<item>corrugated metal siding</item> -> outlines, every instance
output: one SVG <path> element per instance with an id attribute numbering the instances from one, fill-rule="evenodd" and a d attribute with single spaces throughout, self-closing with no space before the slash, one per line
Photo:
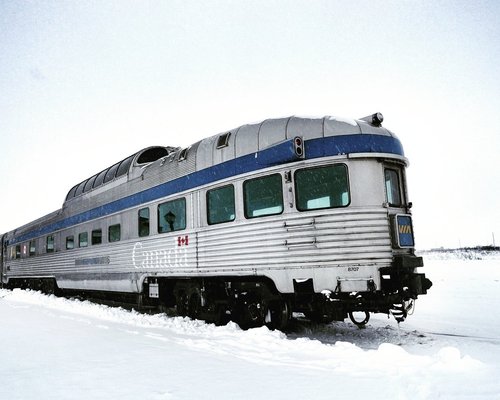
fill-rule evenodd
<path id="1" fill-rule="evenodd" d="M 77 289 L 100 289 L 120 291 L 139 291 L 141 273 L 155 274 L 159 276 L 233 275 L 247 275 L 251 274 L 272 275 L 278 287 L 283 290 L 293 290 L 291 275 L 295 269 L 300 271 L 332 268 L 328 280 L 335 283 L 339 272 L 334 269 L 355 265 L 380 267 L 390 264 L 392 256 L 387 210 L 347 208 L 323 211 L 316 213 L 285 214 L 276 218 L 261 218 L 240 223 L 224 224 L 204 228 L 197 233 L 193 231 L 182 231 L 165 235 L 157 235 L 141 240 L 132 240 L 111 244 L 96 245 L 83 249 L 78 249 L 7 262 L 10 268 L 6 276 L 55 276 L 62 287 Z M 189 237 L 189 245 L 179 246 L 178 237 Z M 277 275 L 276 270 L 287 271 Z M 105 260 L 97 264 L 92 264 L 96 261 Z"/>
<path id="2" fill-rule="evenodd" d="M 262 268 L 269 266 L 280 266 L 284 268 L 297 268 L 317 266 L 330 266 L 365 263 L 390 262 L 392 254 L 388 222 L 385 210 L 347 210 L 313 217 L 306 214 L 293 218 L 271 219 L 264 218 L 253 222 L 248 222 L 243 226 L 231 226 L 212 229 L 199 233 L 199 268 L 220 268 L 240 266 L 252 266 Z"/>
<path id="3" fill-rule="evenodd" d="M 137 280 L 146 269 L 149 274 L 161 274 L 181 273 L 196 270 L 196 235 L 183 231 L 178 234 L 159 235 L 139 241 L 134 240 L 108 244 L 96 245 L 85 248 L 53 253 L 45 255 L 23 259 L 9 261 L 10 270 L 5 274 L 9 277 L 27 277 L 54 276 L 62 287 L 78 289 L 95 289 L 90 281 L 98 280 L 107 282 L 106 290 L 123 290 L 123 281 L 131 287 L 126 291 L 138 291 Z M 178 246 L 177 237 L 189 235 L 191 243 L 187 246 Z M 95 262 L 102 259 L 100 263 Z"/>

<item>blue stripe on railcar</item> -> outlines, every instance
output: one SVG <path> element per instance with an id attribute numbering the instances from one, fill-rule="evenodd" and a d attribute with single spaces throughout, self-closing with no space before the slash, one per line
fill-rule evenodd
<path id="1" fill-rule="evenodd" d="M 255 171 L 266 168 L 299 160 L 294 150 L 293 140 L 288 140 L 270 148 L 221 163 L 176 179 L 84 212 L 34 230 L 12 239 L 9 244 L 14 244 L 25 241 L 111 214 L 165 197 L 201 186 L 234 176 Z M 355 134 L 318 138 L 305 141 L 305 159 L 311 159 L 353 153 L 386 153 L 404 156 L 403 148 L 399 140 L 395 137 L 370 134 Z"/>
<path id="2" fill-rule="evenodd" d="M 401 142 L 396 138 L 391 136 L 385 136 L 370 134 L 356 134 L 354 135 L 347 135 L 337 136 L 307 140 L 305 143 L 305 150 L 306 158 L 315 158 L 355 153 L 371 153 L 369 152 L 397 154 L 403 156 L 405 156 Z"/>

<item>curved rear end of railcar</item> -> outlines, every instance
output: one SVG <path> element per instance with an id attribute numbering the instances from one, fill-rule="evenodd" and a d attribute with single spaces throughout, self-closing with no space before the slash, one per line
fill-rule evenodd
<path id="1" fill-rule="evenodd" d="M 391 313 L 399 321 L 404 320 L 419 295 L 426 294 L 432 284 L 418 268 L 423 266 L 423 259 L 415 254 L 415 242 L 411 210 L 412 204 L 409 200 L 406 178 L 407 161 L 401 144 L 394 134 L 380 127 L 381 122 L 369 120 L 357 122 L 363 132 L 359 135 L 342 135 L 305 141 L 306 162 L 284 173 L 290 179 L 284 192 L 289 194 L 288 206 L 296 211 L 289 214 L 284 222 L 287 274 L 270 272 L 280 291 L 293 292 L 294 309 L 320 321 L 343 320 L 348 314 L 355 323 L 362 324 L 367 322 L 369 312 Z M 366 318 L 360 322 L 351 317 L 355 311 L 366 312 Z"/>
<path id="2" fill-rule="evenodd" d="M 354 311 L 392 313 L 396 318 L 403 320 L 418 295 L 425 294 L 432 283 L 417 269 L 423 266 L 422 258 L 415 255 L 415 242 L 405 177 L 406 161 L 401 157 L 381 153 L 353 155 L 312 162 L 293 171 L 294 181 L 290 188 L 294 195 L 296 213 L 288 217 L 284 223 L 287 273 L 283 275 L 276 274 L 273 280 L 285 292 L 293 290 L 295 310 L 320 320 L 342 319 Z"/>

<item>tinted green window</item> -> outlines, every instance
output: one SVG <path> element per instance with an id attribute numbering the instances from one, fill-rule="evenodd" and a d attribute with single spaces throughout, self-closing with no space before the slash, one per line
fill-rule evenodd
<path id="1" fill-rule="evenodd" d="M 149 235 L 150 233 L 150 212 L 149 208 L 144 208 L 139 210 L 138 215 L 138 231 L 139 237 L 144 237 Z"/>
<path id="2" fill-rule="evenodd" d="M 29 256 L 32 256 L 36 254 L 36 240 L 31 240 L 29 243 Z"/>
<path id="3" fill-rule="evenodd" d="M 398 171 L 391 169 L 385 169 L 385 180 L 386 194 L 387 202 L 392 206 L 401 206 L 401 194 Z"/>
<path id="4" fill-rule="evenodd" d="M 185 198 L 175 200 L 171 201 L 158 205 L 158 232 L 161 233 L 171 232 L 186 229 L 186 202 Z"/>
<path id="5" fill-rule="evenodd" d="M 120 241 L 121 237 L 121 228 L 120 224 L 117 224 L 109 226 L 108 231 L 108 241 L 111 242 L 115 242 Z"/>
<path id="6" fill-rule="evenodd" d="M 303 211 L 347 206 L 350 201 L 348 180 L 347 167 L 343 164 L 298 170 L 295 174 L 296 200 L 298 210 Z"/>
<path id="7" fill-rule="evenodd" d="M 232 221 L 235 219 L 235 204 L 234 187 L 231 185 L 220 188 L 211 190 L 207 192 L 207 211 L 208 213 L 207 218 L 209 224 L 215 224 Z"/>
<path id="8" fill-rule="evenodd" d="M 15 257 L 12 257 L 17 259 L 21 258 L 21 247 L 20 245 L 16 245 L 15 248 Z"/>
<path id="9" fill-rule="evenodd" d="M 100 229 L 96 229 L 98 230 L 93 230 L 91 234 L 91 244 L 94 245 L 98 245 L 102 243 L 102 230 Z"/>
<path id="10" fill-rule="evenodd" d="M 74 236 L 70 236 L 66 237 L 66 249 L 73 249 L 74 247 Z"/>
<path id="11" fill-rule="evenodd" d="M 48 236 L 47 235 L 46 242 L 46 252 L 49 253 L 54 252 L 55 243 L 54 240 L 54 236 L 52 235 Z"/>
<path id="12" fill-rule="evenodd" d="M 79 247 L 87 247 L 88 245 L 88 233 L 86 232 L 82 232 L 81 234 L 80 232 L 78 239 L 79 237 Z"/>
<path id="13" fill-rule="evenodd" d="M 251 218 L 269 215 L 279 214 L 283 212 L 283 204 L 282 181 L 281 175 L 276 174 L 268 176 L 245 181 L 243 186 L 244 190 L 244 205 L 246 218 Z"/>

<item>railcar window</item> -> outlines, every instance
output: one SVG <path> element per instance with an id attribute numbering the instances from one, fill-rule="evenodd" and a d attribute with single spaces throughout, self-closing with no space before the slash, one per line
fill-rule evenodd
<path id="1" fill-rule="evenodd" d="M 55 245 L 54 236 L 52 235 L 48 235 L 46 239 L 46 251 L 47 253 L 51 253 L 54 252 Z"/>
<path id="2" fill-rule="evenodd" d="M 79 247 L 87 247 L 88 245 L 88 232 L 84 232 L 80 233 L 78 238 L 79 242 Z"/>
<path id="3" fill-rule="evenodd" d="M 121 240 L 121 228 L 120 224 L 117 224 L 109 226 L 108 231 L 108 241 L 111 242 L 116 242 Z"/>
<path id="4" fill-rule="evenodd" d="M 135 154 L 122 161 L 116 173 L 116 177 L 119 177 L 126 174 L 128 171 L 135 155 Z"/>
<path id="5" fill-rule="evenodd" d="M 67 200 L 68 200 L 74 197 L 75 195 L 75 193 L 78 187 L 78 185 L 75 186 L 69 191 L 67 196 L 66 199 Z"/>
<path id="6" fill-rule="evenodd" d="M 31 240 L 29 243 L 29 256 L 34 256 L 36 253 L 36 240 Z"/>
<path id="7" fill-rule="evenodd" d="M 96 229 L 91 232 L 91 244 L 94 245 L 98 245 L 102 243 L 102 230 L 100 229 Z"/>
<path id="8" fill-rule="evenodd" d="M 161 204 L 158 207 L 158 232 L 161 233 L 171 232 L 186 229 L 186 202 L 185 198 L 178 199 Z"/>
<path id="9" fill-rule="evenodd" d="M 75 193 L 75 197 L 81 195 L 83 192 L 86 181 L 85 181 L 81 183 L 80 183 Z"/>
<path id="10" fill-rule="evenodd" d="M 94 188 L 96 188 L 103 184 L 104 178 L 106 174 L 107 170 L 103 170 L 105 171 L 100 172 L 94 182 L 93 187 Z"/>
<path id="11" fill-rule="evenodd" d="M 253 179 L 244 182 L 243 188 L 244 190 L 244 198 L 245 218 L 251 218 L 279 214 L 283 212 L 283 204 L 282 181 L 281 175 L 277 174 Z"/>
<path id="12" fill-rule="evenodd" d="M 67 237 L 66 238 L 66 249 L 68 249 L 69 250 L 74 248 L 74 236 L 72 235 Z"/>
<path id="13" fill-rule="evenodd" d="M 386 194 L 387 202 L 392 206 L 401 206 L 402 202 L 401 201 L 401 190 L 400 185 L 399 174 L 397 170 L 391 169 L 385 169 L 385 182 Z"/>
<path id="14" fill-rule="evenodd" d="M 168 155 L 169 152 L 167 148 L 161 147 L 154 147 L 144 151 L 138 158 L 136 162 L 140 165 L 153 162 L 163 157 Z"/>
<path id="15" fill-rule="evenodd" d="M 235 204 L 234 185 L 229 185 L 227 186 L 207 191 L 207 218 L 209 224 L 215 224 L 232 221 L 235 219 Z"/>
<path id="16" fill-rule="evenodd" d="M 138 211 L 138 229 L 139 237 L 142 237 L 149 236 L 150 232 L 150 212 L 149 208 L 143 208 Z"/>
<path id="17" fill-rule="evenodd" d="M 97 175 L 92 176 L 94 177 L 89 178 L 84 187 L 84 193 L 87 192 L 92 189 L 92 188 L 97 177 Z"/>
<path id="18" fill-rule="evenodd" d="M 303 211 L 347 206 L 350 202 L 347 166 L 343 164 L 306 169 L 302 169 L 295 172 L 296 203 L 298 211 Z"/>
<path id="19" fill-rule="evenodd" d="M 17 259 L 21 258 L 21 247 L 20 245 L 16 245 L 15 248 L 15 257 L 13 258 Z"/>
<path id="20" fill-rule="evenodd" d="M 104 183 L 106 183 L 110 181 L 115 178 L 116 174 L 118 168 L 120 163 L 117 163 L 110 167 L 106 173 L 104 180 Z"/>

